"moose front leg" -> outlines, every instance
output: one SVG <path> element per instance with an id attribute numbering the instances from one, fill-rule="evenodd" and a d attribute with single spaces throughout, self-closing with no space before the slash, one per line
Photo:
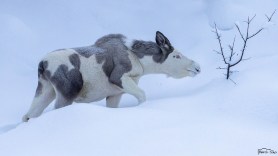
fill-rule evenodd
<path id="1" fill-rule="evenodd" d="M 133 78 L 129 76 L 125 75 L 123 75 L 121 79 L 123 90 L 123 91 L 136 97 L 138 101 L 139 104 L 145 102 L 146 100 L 145 92 L 141 89 L 138 87 L 137 82 L 138 84 L 138 80 L 137 78 Z"/>
<path id="2" fill-rule="evenodd" d="M 118 108 L 120 100 L 121 100 L 122 94 L 116 94 L 118 95 L 108 96 L 106 99 L 106 106 L 112 108 Z"/>

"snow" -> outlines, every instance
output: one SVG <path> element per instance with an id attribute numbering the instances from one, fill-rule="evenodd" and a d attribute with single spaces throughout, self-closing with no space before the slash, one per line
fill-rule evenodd
<path id="1" fill-rule="evenodd" d="M 100 156 L 117 155 L 147 156 L 220 155 L 238 155 L 247 156 L 258 155 L 257 151 L 261 148 L 267 148 L 278 151 L 278 104 L 278 83 L 277 79 L 278 73 L 278 48 L 277 44 L 278 34 L 277 24 L 278 14 L 274 15 L 272 23 L 266 23 L 265 13 L 269 15 L 278 7 L 278 0 L 253 0 L 219 0 L 157 1 L 151 0 L 131 1 L 125 0 L 120 2 L 105 0 L 100 2 L 87 0 L 77 1 L 43 1 L 32 1 L 14 0 L 14 1 L 0 1 L 0 53 L 1 88 L 0 119 L 0 155 L 13 156 L 38 155 L 42 156 L 57 155 L 96 155 Z M 195 78 L 186 78 L 177 80 L 160 75 L 148 75 L 142 78 L 139 85 L 146 93 L 148 101 L 138 106 L 134 97 L 125 94 L 121 104 L 121 108 L 113 109 L 104 107 L 105 101 L 88 104 L 76 104 L 57 110 L 53 110 L 53 105 L 47 108 L 43 115 L 26 123 L 21 123 L 21 118 L 28 109 L 32 100 L 37 83 L 37 65 L 41 57 L 50 51 L 62 48 L 83 46 L 91 44 L 100 36 L 110 33 L 122 33 L 131 38 L 147 40 L 153 40 L 156 30 L 163 32 L 170 40 L 173 45 L 187 56 L 200 64 L 203 72 Z M 224 71 L 215 69 L 223 64 L 221 57 L 212 51 L 218 49 L 218 44 L 211 27 L 215 21 L 221 32 L 224 49 L 228 50 L 227 45 L 231 43 L 235 34 L 237 34 L 236 48 L 241 49 L 240 37 L 233 23 L 238 23 L 243 30 L 246 25 L 243 21 L 255 14 L 257 15 L 252 24 L 250 31 L 254 32 L 261 27 L 265 28 L 260 34 L 249 41 L 246 53 L 246 58 L 252 57 L 234 67 L 238 72 L 232 75 L 233 82 L 225 80 Z"/>

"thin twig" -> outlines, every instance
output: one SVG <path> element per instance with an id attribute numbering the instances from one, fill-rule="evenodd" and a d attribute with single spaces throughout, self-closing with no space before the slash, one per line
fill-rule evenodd
<path id="1" fill-rule="evenodd" d="M 272 19 L 272 18 L 276 11 L 276 8 L 273 13 L 272 13 L 270 17 L 269 16 L 265 14 L 266 18 L 267 17 L 269 23 Z"/>
<path id="2" fill-rule="evenodd" d="M 252 59 L 251 58 L 250 56 L 249 58 L 243 59 L 241 60 L 244 61 Z"/>
<path id="3" fill-rule="evenodd" d="M 265 28 L 262 28 L 260 29 L 255 33 L 247 38 L 248 39 L 249 39 L 255 36 L 263 30 Z"/>
<path id="4" fill-rule="evenodd" d="M 218 50 L 213 50 L 215 53 L 216 51 L 216 53 L 221 55 L 221 52 L 217 51 Z"/>
<path id="5" fill-rule="evenodd" d="M 235 35 L 233 42 L 233 44 L 231 45 L 229 45 L 230 51 L 230 55 L 229 60 L 231 63 L 232 58 L 235 53 L 234 52 L 234 48 L 236 36 Z"/>
<path id="6" fill-rule="evenodd" d="M 220 70 L 225 69 L 226 70 L 228 68 L 219 67 L 215 69 L 222 69 Z"/>
<path id="7" fill-rule="evenodd" d="M 236 85 L 238 84 L 233 80 L 230 78 L 228 79 L 235 84 Z"/>
<path id="8" fill-rule="evenodd" d="M 240 35 L 244 42 L 245 40 L 242 33 L 241 32 L 241 31 L 238 25 L 236 24 L 235 24 Z"/>
<path id="9" fill-rule="evenodd" d="M 256 16 L 256 13 L 251 19 L 250 21 L 248 16 L 248 23 L 250 24 L 252 21 Z"/>
<path id="10" fill-rule="evenodd" d="M 236 70 L 232 70 L 234 71 L 231 71 L 231 73 L 235 73 L 240 72 Z"/>
<path id="11" fill-rule="evenodd" d="M 219 33 L 218 32 L 217 28 L 216 23 L 214 23 L 215 25 L 215 31 L 219 44 L 220 48 L 220 52 L 222 56 L 223 60 L 225 64 L 228 64 L 224 55 L 223 48 L 221 41 L 221 37 Z"/>

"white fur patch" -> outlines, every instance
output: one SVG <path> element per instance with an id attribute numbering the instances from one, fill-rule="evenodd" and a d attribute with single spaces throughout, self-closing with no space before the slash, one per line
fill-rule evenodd
<path id="1" fill-rule="evenodd" d="M 129 48 L 127 49 L 132 49 L 132 47 L 134 40 L 132 39 L 127 38 L 126 40 L 125 38 L 125 45 Z"/>
<path id="2" fill-rule="evenodd" d="M 62 64 L 66 65 L 69 69 L 70 70 L 74 68 L 74 66 L 70 63 L 69 58 L 69 56 L 75 53 L 75 51 L 71 49 L 64 49 L 66 50 L 61 50 L 58 52 L 56 52 L 48 53 L 44 59 L 42 59 L 48 61 L 48 65 L 47 70 L 48 70 L 53 74 L 61 64 Z"/>

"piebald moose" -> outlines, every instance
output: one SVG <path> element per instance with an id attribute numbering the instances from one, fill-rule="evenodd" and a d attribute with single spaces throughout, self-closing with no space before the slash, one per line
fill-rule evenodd
<path id="1" fill-rule="evenodd" d="M 172 46 L 170 42 L 161 32 L 157 31 L 156 34 L 155 42 L 150 41 L 134 40 L 131 42 L 126 42 L 126 37 L 120 34 L 112 34 L 101 37 L 96 41 L 94 45 L 74 48 L 57 50 L 47 54 L 40 62 L 38 66 L 38 84 L 34 98 L 30 108 L 26 115 L 23 116 L 23 121 L 27 121 L 31 118 L 39 117 L 45 108 L 55 99 L 55 108 L 57 109 L 72 104 L 73 102 L 82 103 L 87 103 L 97 101 L 106 98 L 106 103 L 107 107 L 118 107 L 122 94 L 127 93 L 132 95 L 137 98 L 139 103 L 143 103 L 146 99 L 144 91 L 138 87 L 138 81 L 143 75 L 150 74 L 165 74 L 174 78 L 182 78 L 188 76 L 192 77 L 200 73 L 200 66 L 195 62 L 186 57 Z"/>

